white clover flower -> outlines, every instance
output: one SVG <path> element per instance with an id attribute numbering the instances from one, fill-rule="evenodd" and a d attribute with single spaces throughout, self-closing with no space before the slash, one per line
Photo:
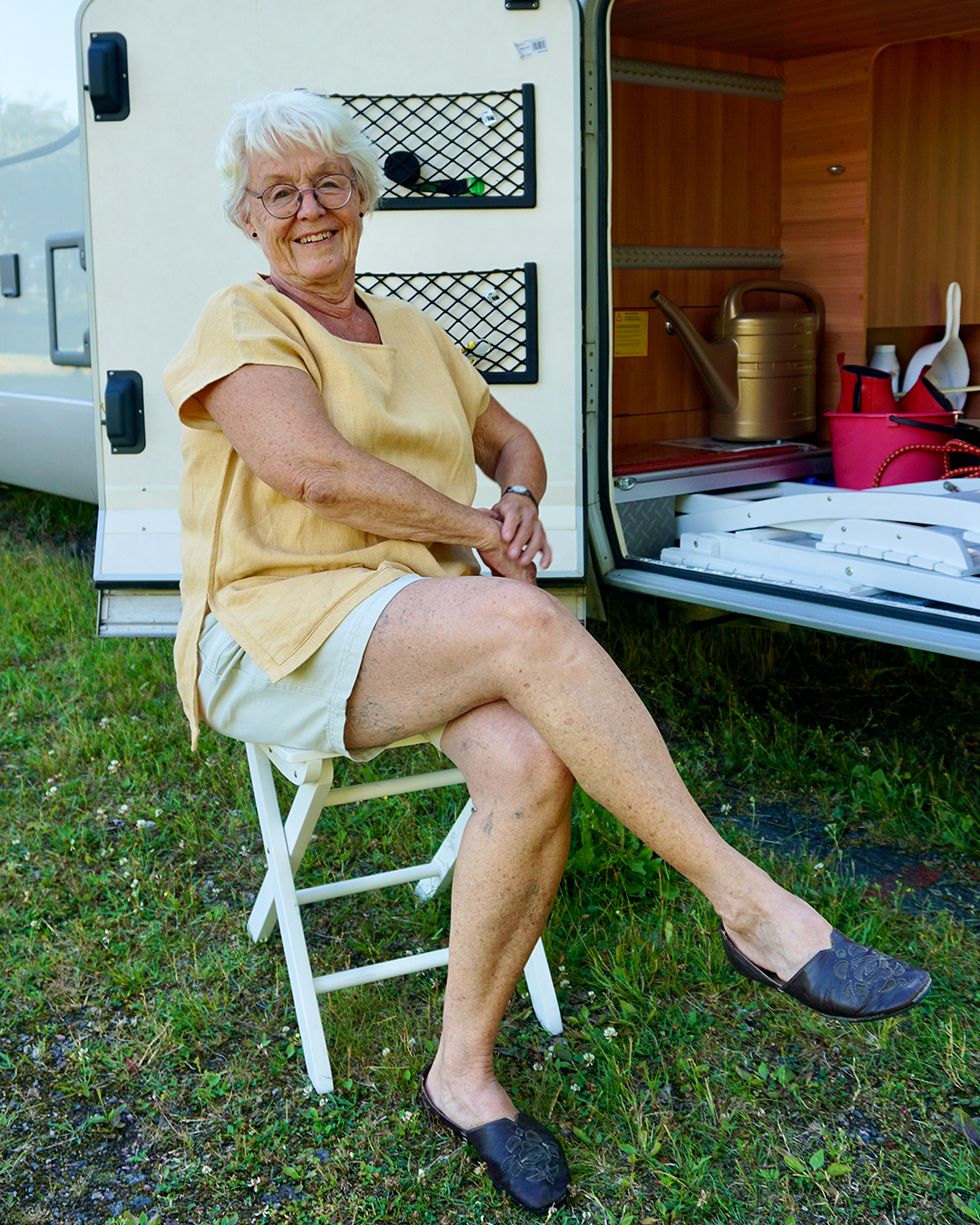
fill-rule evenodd
<path id="1" fill-rule="evenodd" d="M 565 988 L 570 987 L 570 981 L 566 978 L 562 978 L 560 981 L 560 987 Z"/>
<path id="2" fill-rule="evenodd" d="M 723 815 L 727 815 L 731 813 L 732 809 L 732 804 L 725 802 L 720 805 L 720 811 Z"/>
<path id="3" fill-rule="evenodd" d="M 118 805 L 117 810 L 118 813 L 123 814 L 128 813 L 130 806 L 126 803 Z"/>
<path id="4" fill-rule="evenodd" d="M 570 1086 L 572 1092 L 579 1092 L 581 1087 L 577 1082 L 572 1082 Z"/>
<path id="5" fill-rule="evenodd" d="M 616 1028 L 610 1025 L 603 1030 L 603 1036 L 607 1039 L 611 1039 L 617 1037 L 617 1032 Z"/>
<path id="6" fill-rule="evenodd" d="M 108 765 L 108 773 L 113 774 L 117 773 L 120 763 L 118 759 L 111 759 Z"/>
<path id="7" fill-rule="evenodd" d="M 585 1052 L 582 1057 L 583 1058 L 583 1062 L 589 1065 L 593 1064 L 595 1061 L 595 1055 L 591 1052 Z"/>
<path id="8" fill-rule="evenodd" d="M 386 1058 L 391 1055 L 391 1051 L 389 1047 L 383 1047 L 381 1054 L 382 1058 Z"/>
<path id="9" fill-rule="evenodd" d="M 414 1116 L 413 1111 L 409 1110 L 405 1110 L 401 1112 L 400 1118 L 404 1122 L 409 1122 Z"/>
<path id="10" fill-rule="evenodd" d="M 534 1062 L 532 1066 L 535 1072 L 539 1072 L 543 1071 L 543 1065 L 539 1062 Z"/>

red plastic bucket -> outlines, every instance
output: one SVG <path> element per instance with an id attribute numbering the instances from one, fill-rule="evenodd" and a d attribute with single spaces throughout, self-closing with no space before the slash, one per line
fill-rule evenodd
<path id="1" fill-rule="evenodd" d="M 897 424 L 890 419 L 891 414 L 845 413 L 826 413 L 830 426 L 832 458 L 836 485 L 844 488 L 861 489 L 872 487 L 881 464 L 896 451 L 905 446 L 945 442 L 944 436 L 912 426 Z M 899 457 L 886 466 L 880 485 L 891 485 L 941 479 L 945 471 L 943 454 L 913 452 Z M 951 415 L 945 411 L 931 414 L 904 414 L 924 423 L 951 425 Z"/>

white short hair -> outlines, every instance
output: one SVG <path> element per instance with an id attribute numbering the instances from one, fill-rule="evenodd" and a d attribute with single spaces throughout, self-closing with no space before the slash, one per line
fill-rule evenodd
<path id="1" fill-rule="evenodd" d="M 272 92 L 261 98 L 237 104 L 217 147 L 216 160 L 221 181 L 224 211 L 230 222 L 248 232 L 244 206 L 247 192 L 246 183 L 250 158 L 255 155 L 277 156 L 293 148 L 316 150 L 330 157 L 344 157 L 352 164 L 365 212 L 374 208 L 383 188 L 377 149 L 360 130 L 346 110 L 337 102 L 327 96 L 302 88 L 292 90 Z"/>

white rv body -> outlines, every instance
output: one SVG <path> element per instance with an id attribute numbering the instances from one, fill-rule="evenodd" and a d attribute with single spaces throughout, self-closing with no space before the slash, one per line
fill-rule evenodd
<path id="1" fill-rule="evenodd" d="M 931 505 L 919 522 L 916 553 L 880 548 L 880 540 L 901 529 L 909 503 L 869 492 L 847 512 L 862 523 L 863 551 L 846 556 L 856 533 L 816 504 L 830 470 L 830 451 L 818 445 L 728 464 L 614 478 L 611 448 L 612 291 L 609 23 L 615 0 L 297 0 L 287 14 L 272 0 L 252 0 L 246 21 L 233 0 L 85 0 L 76 18 L 84 204 L 83 230 L 90 302 L 92 397 L 86 437 L 95 439 L 100 516 L 95 572 L 101 634 L 172 634 L 177 617 L 179 426 L 159 380 L 211 292 L 261 271 L 253 246 L 219 214 L 213 147 L 235 100 L 298 84 L 347 99 L 385 154 L 415 141 L 424 162 L 444 157 L 450 177 L 484 179 L 486 190 L 460 202 L 443 192 L 390 189 L 386 203 L 365 227 L 358 272 L 371 291 L 408 293 L 443 322 L 481 369 L 496 371 L 495 395 L 540 438 L 549 465 L 549 489 L 542 513 L 557 559 L 546 579 L 581 604 L 588 570 L 611 585 L 706 606 L 974 659 L 980 658 L 980 481 L 914 487 Z M 123 40 L 127 99 L 124 116 L 98 115 L 91 90 L 93 40 Z M 139 445 L 115 445 L 106 428 L 107 390 L 119 376 L 142 384 Z M 42 481 L 13 446 L 0 479 L 86 496 Z M 492 149 L 508 124 L 506 185 L 495 184 Z M 815 508 L 791 522 L 771 503 L 810 497 Z M 752 502 L 765 503 L 768 526 L 761 533 L 743 521 Z M 515 334 L 500 336 L 497 317 L 511 294 Z M 481 480 L 479 503 L 495 500 L 492 483 Z M 450 117 L 445 131 L 430 122 L 441 106 Z M 424 119 L 414 132 L 404 113 L 413 106 Z M 0 408 L 12 398 L 0 370 Z"/>
<path id="2" fill-rule="evenodd" d="M 77 0 L 35 0 L 31 5 L 4 5 L 0 43 L 0 403 L 0 480 L 95 503 L 99 499 L 96 471 L 96 435 L 89 366 L 87 285 L 83 263 L 82 188 L 74 23 Z"/>

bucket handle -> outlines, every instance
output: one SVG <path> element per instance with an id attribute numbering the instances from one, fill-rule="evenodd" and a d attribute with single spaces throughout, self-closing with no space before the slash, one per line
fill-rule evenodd
<path id="1" fill-rule="evenodd" d="M 973 424 L 962 420 L 957 422 L 954 426 L 942 425 L 925 421 L 919 418 L 890 415 L 889 420 L 896 424 L 905 425 L 941 433 L 972 443 L 980 443 L 980 425 Z"/>
<path id="2" fill-rule="evenodd" d="M 926 422 L 916 418 L 893 415 L 889 415 L 889 421 L 898 425 L 906 425 L 921 429 L 933 431 L 952 436 L 957 436 L 957 429 L 954 427 Z"/>

